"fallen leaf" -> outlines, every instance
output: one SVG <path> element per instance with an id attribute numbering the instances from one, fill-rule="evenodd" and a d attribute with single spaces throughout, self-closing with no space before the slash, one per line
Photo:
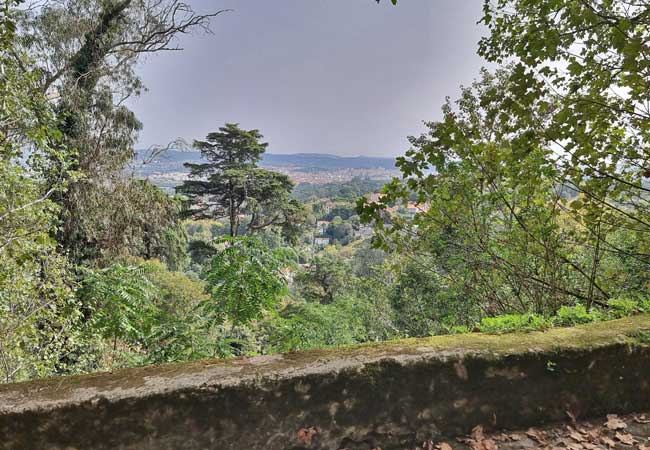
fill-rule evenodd
<path id="1" fill-rule="evenodd" d="M 601 435 L 600 431 L 596 429 L 590 429 L 592 430 L 587 430 L 586 433 L 589 439 L 593 442 L 597 442 L 599 439 Z"/>
<path id="2" fill-rule="evenodd" d="M 615 447 L 616 445 L 615 441 L 614 441 L 610 438 L 606 436 L 601 436 L 600 438 L 601 442 L 609 447 Z"/>
<path id="3" fill-rule="evenodd" d="M 641 424 L 650 424 L 650 419 L 649 419 L 644 415 L 640 415 L 642 416 L 634 416 L 634 421 Z"/>
<path id="4" fill-rule="evenodd" d="M 619 440 L 622 444 L 627 445 L 634 445 L 636 442 L 632 435 L 626 433 L 622 433 L 618 432 L 615 434 L 615 438 Z"/>
<path id="5" fill-rule="evenodd" d="M 491 439 L 487 439 L 482 442 L 484 450 L 498 450 L 498 447 L 495 441 Z"/>
<path id="6" fill-rule="evenodd" d="M 310 428 L 300 428 L 298 431 L 298 439 L 304 444 L 308 446 L 311 446 L 313 437 L 318 434 L 318 433 L 317 429 L 313 427 L 308 427 Z"/>
<path id="7" fill-rule="evenodd" d="M 570 439 L 559 435 L 556 437 L 558 437 L 556 445 L 561 446 L 567 447 L 569 444 L 573 443 L 573 440 Z"/>
<path id="8" fill-rule="evenodd" d="M 440 446 L 438 445 L 434 445 L 433 441 L 429 440 L 426 441 L 422 443 L 422 450 L 429 450 L 440 449 Z"/>
<path id="9" fill-rule="evenodd" d="M 519 434 L 515 433 L 508 435 L 509 439 L 513 441 L 520 441 L 524 437 Z"/>
<path id="10" fill-rule="evenodd" d="M 535 440 L 540 443 L 545 445 L 546 444 L 546 440 L 542 433 L 539 431 L 533 428 L 529 428 L 525 433 L 528 437 Z"/>
<path id="11" fill-rule="evenodd" d="M 498 447 L 496 443 L 493 439 L 486 439 L 484 433 L 483 427 L 480 425 L 478 425 L 472 429 L 471 438 L 464 441 L 474 450 L 498 450 Z"/>
<path id="12" fill-rule="evenodd" d="M 583 446 L 581 444 L 577 443 L 569 443 L 567 446 L 568 449 L 573 450 L 583 450 Z"/>
<path id="13" fill-rule="evenodd" d="M 576 431 L 571 431 L 569 435 L 572 439 L 579 443 L 586 441 L 585 437 L 583 435 Z"/>
<path id="14" fill-rule="evenodd" d="M 607 421 L 604 425 L 609 429 L 614 431 L 623 429 L 627 428 L 627 424 L 625 422 L 618 418 L 618 416 L 614 414 L 609 414 L 611 415 L 607 415 Z"/>
<path id="15" fill-rule="evenodd" d="M 484 435 L 483 428 L 481 425 L 476 425 L 472 430 L 471 434 L 471 438 L 476 441 L 480 441 L 484 439 Z"/>
<path id="16" fill-rule="evenodd" d="M 452 449 L 451 445 L 445 442 L 443 442 L 439 444 L 438 448 L 441 450 L 452 450 Z"/>

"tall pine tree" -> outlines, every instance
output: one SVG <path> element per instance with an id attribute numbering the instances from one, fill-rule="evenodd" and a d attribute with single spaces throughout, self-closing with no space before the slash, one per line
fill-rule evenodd
<path id="1" fill-rule="evenodd" d="M 190 169 L 190 178 L 177 188 L 177 192 L 187 196 L 190 202 L 189 214 L 196 218 L 229 218 L 229 236 L 238 236 L 242 216 L 247 218 L 246 233 L 250 234 L 273 225 L 289 225 L 300 208 L 299 204 L 289 196 L 294 185 L 286 175 L 262 169 L 256 166 L 268 145 L 261 141 L 263 137 L 258 130 L 243 130 L 238 124 L 228 123 L 216 132 L 208 134 L 205 141 L 195 141 L 194 146 L 201 151 L 203 157 L 208 162 L 200 164 L 186 164 Z"/>

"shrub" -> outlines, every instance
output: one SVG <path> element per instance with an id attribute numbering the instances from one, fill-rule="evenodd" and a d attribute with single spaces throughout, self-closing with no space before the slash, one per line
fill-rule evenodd
<path id="1" fill-rule="evenodd" d="M 201 303 L 200 307 L 205 317 L 217 323 L 223 323 L 227 320 L 235 326 L 249 324 L 254 320 L 262 318 L 264 313 L 276 306 L 285 292 L 287 283 L 283 271 L 286 267 L 283 255 L 270 249 L 257 238 L 246 236 L 225 237 L 215 242 L 216 254 L 212 259 L 206 277 L 207 286 L 212 297 Z"/>
<path id="2" fill-rule="evenodd" d="M 552 319 L 553 325 L 558 326 L 571 326 L 593 322 L 601 319 L 601 315 L 597 311 L 593 310 L 588 311 L 584 305 L 576 305 L 574 306 L 562 306 Z"/>
<path id="3" fill-rule="evenodd" d="M 510 314 L 494 317 L 483 318 L 479 326 L 480 332 L 491 333 L 503 333 L 521 331 L 529 331 L 542 330 L 548 328 L 552 325 L 550 321 L 542 316 L 534 314 Z"/>
<path id="4" fill-rule="evenodd" d="M 470 333 L 471 331 L 470 327 L 462 325 L 458 325 L 454 326 L 451 326 L 446 328 L 446 332 L 449 334 L 463 334 Z"/>
<path id="5" fill-rule="evenodd" d="M 640 303 L 640 301 L 629 297 L 619 297 L 610 299 L 608 303 L 609 309 L 608 314 L 613 318 L 619 318 L 631 315 L 637 312 L 642 311 L 643 307 Z"/>
<path id="6" fill-rule="evenodd" d="M 640 298 L 639 307 L 640 311 L 646 313 L 650 313 L 650 297 L 645 297 L 641 299 Z"/>
<path id="7" fill-rule="evenodd" d="M 333 303 L 324 305 L 317 303 L 306 302 L 290 305 L 270 324 L 270 333 L 268 339 L 268 351 L 273 352 L 282 352 L 344 346 L 368 341 L 367 331 L 364 325 L 362 306 L 353 299 L 341 298 Z"/>

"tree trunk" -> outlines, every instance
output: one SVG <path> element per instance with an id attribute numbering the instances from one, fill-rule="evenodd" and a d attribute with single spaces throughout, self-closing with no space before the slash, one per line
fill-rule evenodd
<path id="1" fill-rule="evenodd" d="M 229 199 L 229 210 L 230 232 L 230 236 L 234 238 L 237 234 L 237 217 L 234 198 L 233 189 L 233 184 L 231 180 L 229 183 L 230 188 Z"/>

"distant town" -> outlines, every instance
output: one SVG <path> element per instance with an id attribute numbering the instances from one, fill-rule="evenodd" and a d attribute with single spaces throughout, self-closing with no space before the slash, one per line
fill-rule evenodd
<path id="1" fill-rule="evenodd" d="M 342 157 L 334 155 L 298 153 L 299 154 L 265 154 L 260 164 L 261 167 L 288 175 L 296 185 L 304 184 L 319 185 L 344 182 L 359 178 L 374 180 L 389 180 L 399 175 L 399 171 L 395 166 L 394 158 L 368 157 Z M 188 170 L 182 165 L 186 162 L 197 163 L 201 161 L 200 152 L 172 150 L 164 152 L 159 155 L 152 156 L 145 150 L 139 150 L 134 167 L 136 173 L 140 178 L 145 178 L 168 192 L 173 193 L 174 188 L 187 178 Z"/>

